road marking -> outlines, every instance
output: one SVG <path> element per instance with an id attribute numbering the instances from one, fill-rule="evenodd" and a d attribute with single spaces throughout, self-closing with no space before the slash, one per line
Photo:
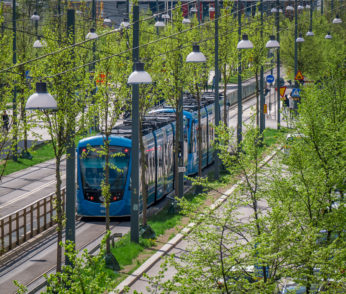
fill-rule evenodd
<path id="1" fill-rule="evenodd" d="M 56 180 L 52 180 L 54 181 L 49 182 L 38 187 L 33 190 L 22 195 L 14 199 L 7 202 L 3 205 L 0 206 L 0 210 L 1 209 L 14 203 L 18 201 L 28 197 L 35 193 L 36 193 L 41 190 L 47 187 L 56 183 Z M 61 181 L 62 180 L 66 177 L 65 175 L 61 177 Z"/>

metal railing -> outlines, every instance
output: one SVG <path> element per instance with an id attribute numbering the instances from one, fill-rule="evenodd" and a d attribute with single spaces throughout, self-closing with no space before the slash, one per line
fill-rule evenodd
<path id="1" fill-rule="evenodd" d="M 1 244 L 0 251 L 0 256 L 20 245 L 51 227 L 55 225 L 56 207 L 56 193 L 51 193 L 50 195 L 46 196 L 31 204 L 15 212 L 0 219 L 0 240 Z M 65 206 L 65 188 L 61 189 L 63 205 L 63 211 Z"/>

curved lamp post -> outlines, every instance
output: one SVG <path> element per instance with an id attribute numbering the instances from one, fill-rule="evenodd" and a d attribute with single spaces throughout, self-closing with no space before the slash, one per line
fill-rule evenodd
<path id="1" fill-rule="evenodd" d="M 128 84 L 132 86 L 132 148 L 131 155 L 132 159 L 131 168 L 131 232 L 131 241 L 139 244 L 139 175 L 139 152 L 140 154 L 139 145 L 139 84 L 151 84 L 152 80 L 151 76 L 144 70 L 144 63 L 136 62 L 135 65 L 135 69 L 128 78 Z M 134 14 L 139 15 L 139 9 L 137 5 Z"/>
<path id="2" fill-rule="evenodd" d="M 306 36 L 312 37 L 313 35 L 314 37 L 314 34 L 312 30 L 312 21 L 313 11 L 312 6 L 313 8 L 312 4 L 312 0 L 310 0 L 310 5 L 306 5 L 306 8 L 310 10 L 310 19 L 309 30 L 306 34 Z"/>

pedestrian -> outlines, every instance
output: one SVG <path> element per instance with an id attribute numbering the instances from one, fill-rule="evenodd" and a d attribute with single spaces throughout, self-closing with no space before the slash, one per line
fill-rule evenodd
<path id="1" fill-rule="evenodd" d="M 3 129 L 6 130 L 7 133 L 9 129 L 9 117 L 6 111 L 7 110 L 4 110 L 2 115 L 3 125 Z"/>

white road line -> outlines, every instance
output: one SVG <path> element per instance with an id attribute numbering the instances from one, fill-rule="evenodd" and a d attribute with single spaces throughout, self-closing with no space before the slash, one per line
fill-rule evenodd
<path id="1" fill-rule="evenodd" d="M 56 180 L 52 180 L 54 181 L 49 182 L 38 187 L 33 190 L 22 195 L 10 201 L 9 201 L 5 204 L 0 206 L 0 210 L 1 209 L 14 203 L 18 201 L 28 197 L 35 193 L 36 193 L 41 190 L 47 187 L 56 183 Z M 66 176 L 64 174 L 61 179 L 63 180 Z"/>

